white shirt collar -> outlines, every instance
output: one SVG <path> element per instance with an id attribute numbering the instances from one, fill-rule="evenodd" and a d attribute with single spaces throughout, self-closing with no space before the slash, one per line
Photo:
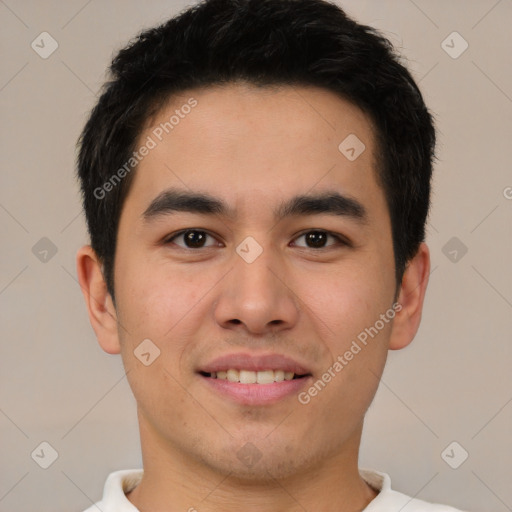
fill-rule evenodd
<path id="1" fill-rule="evenodd" d="M 360 468 L 359 473 L 364 480 L 379 493 L 362 512 L 405 512 L 461 512 L 454 508 L 437 504 L 432 504 L 421 500 L 415 499 L 391 489 L 391 480 L 388 474 L 369 469 Z M 107 478 L 104 488 L 103 499 L 89 508 L 84 512 L 139 512 L 137 508 L 127 499 L 126 494 L 133 490 L 141 481 L 143 474 L 143 469 L 134 469 L 130 470 L 122 470 L 111 473 Z"/>

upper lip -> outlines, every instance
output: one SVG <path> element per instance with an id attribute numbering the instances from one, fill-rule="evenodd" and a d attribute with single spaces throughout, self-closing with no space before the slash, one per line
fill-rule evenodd
<path id="1" fill-rule="evenodd" d="M 235 353 L 221 356 L 200 367 L 198 371 L 209 373 L 232 369 L 256 371 L 271 370 L 282 370 L 286 372 L 292 372 L 298 375 L 305 375 L 310 373 L 310 370 L 293 359 L 287 356 L 278 354 L 266 354 L 260 355 L 245 353 Z"/>

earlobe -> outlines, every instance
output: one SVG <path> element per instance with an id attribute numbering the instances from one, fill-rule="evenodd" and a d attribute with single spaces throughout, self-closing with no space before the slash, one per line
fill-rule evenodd
<path id="1" fill-rule="evenodd" d="M 90 321 L 100 345 L 104 351 L 110 354 L 116 354 L 120 353 L 120 346 L 117 325 L 117 318 L 115 308 L 102 273 L 101 263 L 95 252 L 89 244 L 79 249 L 76 256 L 76 262 L 78 278 L 86 304 Z"/>
<path id="2" fill-rule="evenodd" d="M 397 301 L 400 305 L 400 310 L 396 314 L 393 323 L 389 346 L 389 349 L 396 350 L 403 348 L 411 343 L 418 330 L 421 319 L 424 300 L 430 273 L 430 256 L 428 246 L 422 242 L 415 256 L 409 261 L 403 276 Z"/>

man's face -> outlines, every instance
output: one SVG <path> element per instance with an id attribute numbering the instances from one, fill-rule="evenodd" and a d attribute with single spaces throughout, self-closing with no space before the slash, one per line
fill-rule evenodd
<path id="1" fill-rule="evenodd" d="M 226 474 L 257 479 L 283 477 L 357 449 L 363 417 L 375 393 L 386 358 L 392 322 L 379 322 L 378 333 L 355 349 L 353 343 L 363 331 L 372 327 L 392 306 L 396 288 L 390 220 L 383 191 L 376 182 L 375 141 L 370 121 L 359 109 L 322 88 L 284 87 L 278 90 L 233 85 L 191 91 L 176 98 L 155 117 L 139 138 L 138 147 L 151 138 L 158 144 L 141 160 L 122 210 L 118 234 L 115 268 L 116 309 L 120 350 L 137 403 L 143 446 L 160 447 Z M 247 355 L 250 360 L 219 363 L 223 370 L 275 369 L 286 364 L 256 357 L 279 354 L 298 364 L 307 376 L 270 384 L 245 384 L 209 377 L 206 372 L 217 357 Z M 198 202 L 187 202 L 198 211 L 148 208 L 157 197 L 168 191 L 208 195 L 226 205 L 227 215 L 198 210 Z M 337 193 L 342 199 L 312 203 L 320 208 L 282 208 L 298 195 L 318 197 Z M 192 96 L 198 103 L 158 140 L 154 133 Z M 307 391 L 331 368 L 331 379 L 315 393 Z M 358 157 L 353 135 L 340 150 L 338 146 L 352 133 L 366 146 Z M 259 376 L 280 379 L 281 372 Z M 333 369 L 339 355 L 345 363 Z M 343 357 L 352 348 L 353 358 Z"/>

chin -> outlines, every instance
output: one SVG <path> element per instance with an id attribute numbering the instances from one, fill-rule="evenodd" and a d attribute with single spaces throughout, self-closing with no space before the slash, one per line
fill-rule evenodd
<path id="1" fill-rule="evenodd" d="M 277 480 L 283 480 L 309 471 L 319 462 L 323 461 L 332 450 L 326 446 L 310 446 L 306 443 L 297 442 L 292 444 L 284 439 L 271 442 L 263 438 L 259 439 L 253 438 L 254 442 L 248 441 L 235 441 L 232 437 L 225 447 L 218 446 L 214 453 L 211 449 L 211 445 L 200 455 L 201 463 L 208 467 L 213 471 L 227 477 L 240 485 L 273 484 Z"/>

